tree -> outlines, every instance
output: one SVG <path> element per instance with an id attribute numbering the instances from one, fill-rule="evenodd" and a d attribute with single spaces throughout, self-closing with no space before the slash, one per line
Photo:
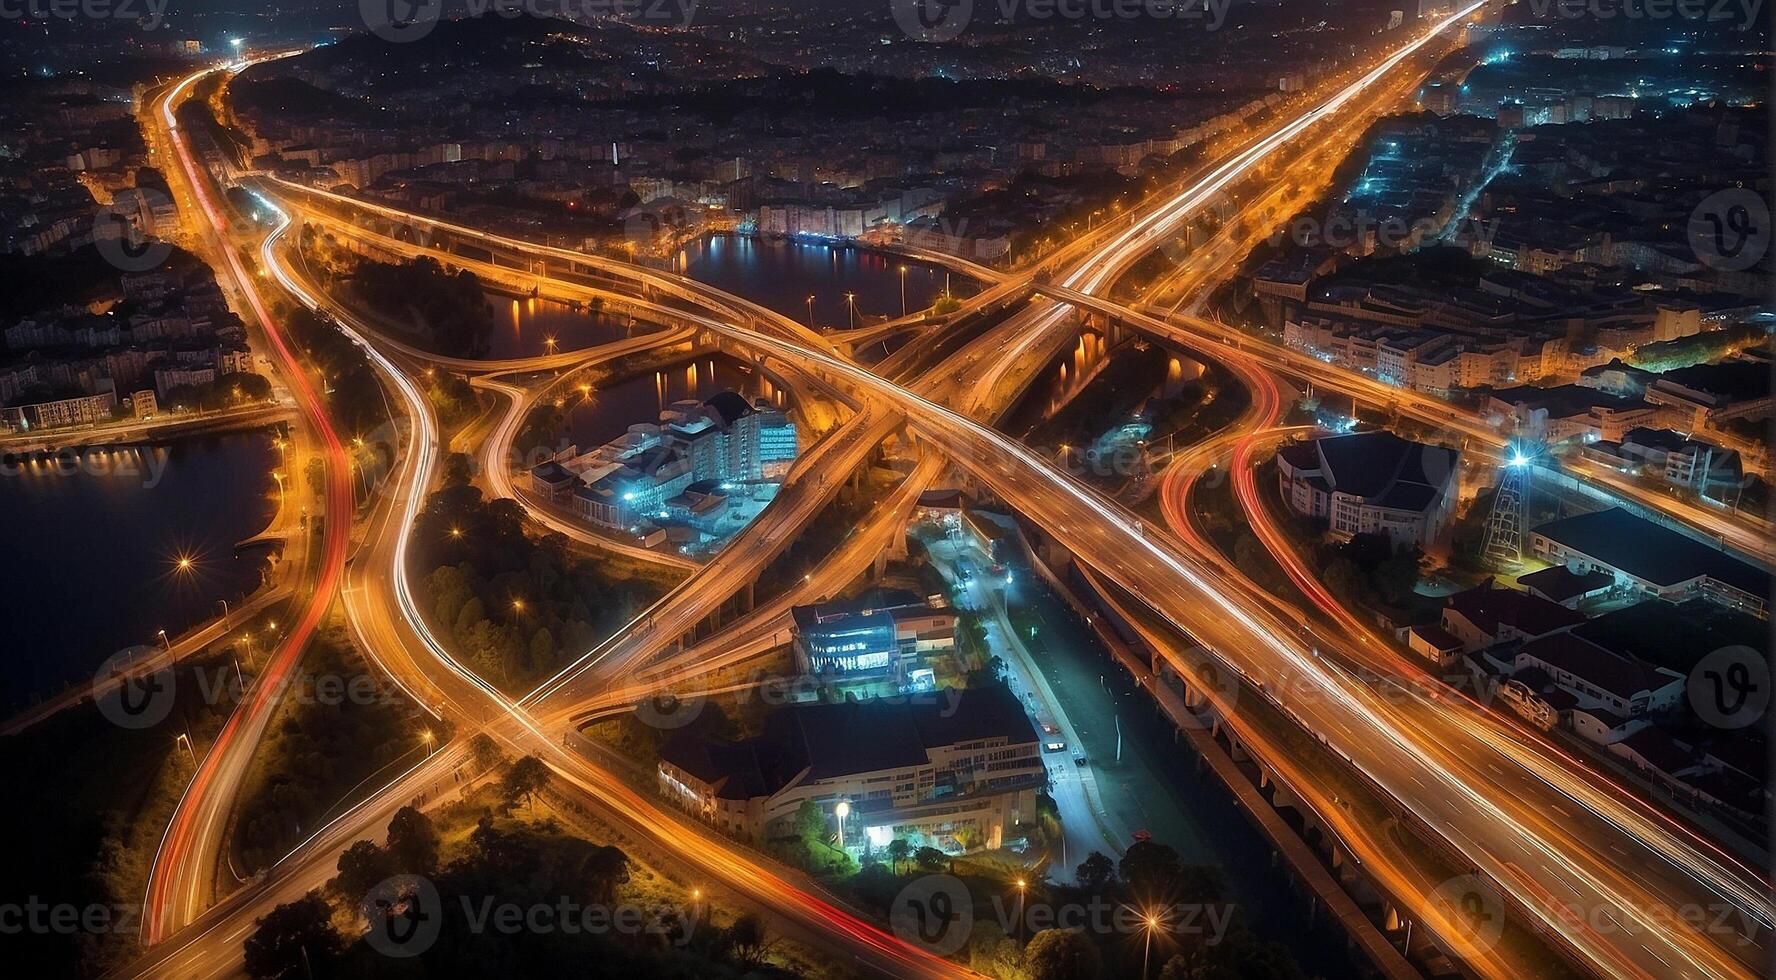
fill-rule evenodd
<path id="1" fill-rule="evenodd" d="M 478 771 L 483 771 L 496 767 L 504 762 L 504 755 L 492 738 L 484 732 L 476 734 L 470 741 L 470 750 Z"/>
<path id="2" fill-rule="evenodd" d="M 1128 848 L 1119 864 L 1120 877 L 1126 882 L 1136 898 L 1147 901 L 1158 900 L 1168 895 L 1177 883 L 1182 871 L 1181 859 L 1175 850 L 1166 845 L 1151 841 L 1137 841 Z"/>
<path id="3" fill-rule="evenodd" d="M 1031 980 L 1096 980 L 1100 967 L 1100 956 L 1094 943 L 1079 930 L 1048 929 L 1037 933 L 1025 947 L 1025 959 Z"/>
<path id="4" fill-rule="evenodd" d="M 1378 564 L 1372 574 L 1376 590 L 1389 602 L 1400 602 L 1416 588 L 1419 578 L 1421 554 L 1417 548 L 1408 547 L 1400 550 Z"/>
<path id="5" fill-rule="evenodd" d="M 342 900 L 357 901 L 379 883 L 395 874 L 396 869 L 389 853 L 370 840 L 359 840 L 350 845 L 340 856 L 336 865 L 338 875 L 328 883 L 329 889 Z"/>
<path id="6" fill-rule="evenodd" d="M 579 877 L 588 898 L 594 903 L 609 904 L 613 898 L 618 887 L 630 881 L 629 860 L 624 852 L 618 848 L 610 846 L 596 846 L 590 850 L 580 862 Z"/>
<path id="7" fill-rule="evenodd" d="M 948 860 L 947 856 L 939 849 L 927 846 L 921 846 L 913 853 L 913 859 L 918 866 L 924 870 L 931 871 L 938 870 L 944 867 Z"/>
<path id="8" fill-rule="evenodd" d="M 900 864 L 908 859 L 912 848 L 905 839 L 895 838 L 889 842 L 886 848 L 891 864 L 891 869 L 898 874 Z"/>
<path id="9" fill-rule="evenodd" d="M 244 965 L 248 975 L 259 980 L 276 980 L 322 974 L 343 955 L 344 941 L 330 923 L 332 911 L 318 891 L 310 891 L 300 900 L 278 906 L 257 921 L 255 931 L 244 942 Z"/>
<path id="10" fill-rule="evenodd" d="M 444 460 L 442 476 L 442 486 L 447 487 L 469 486 L 473 475 L 473 462 L 469 455 L 459 452 L 447 455 Z"/>
<path id="11" fill-rule="evenodd" d="M 520 799 L 529 808 L 534 795 L 546 785 L 550 777 L 548 768 L 535 756 L 527 755 L 513 763 L 504 777 L 501 790 L 502 798 L 508 807 L 515 806 Z"/>
<path id="12" fill-rule="evenodd" d="M 812 800 L 804 800 L 795 812 L 793 825 L 796 836 L 811 844 L 824 840 L 826 822 L 824 813 L 818 803 Z"/>
<path id="13" fill-rule="evenodd" d="M 1115 877 L 1115 864 L 1107 855 L 1093 850 L 1076 868 L 1076 880 L 1080 887 L 1095 892 L 1103 891 Z"/>
<path id="14" fill-rule="evenodd" d="M 1363 594 L 1363 576 L 1357 565 L 1348 558 L 1336 557 L 1327 563 L 1321 575 L 1324 584 L 1331 593 L 1342 602 L 1349 604 L 1360 602 Z"/>
<path id="15" fill-rule="evenodd" d="M 753 969 L 763 965 L 769 946 L 768 938 L 761 920 L 753 913 L 748 912 L 738 917 L 721 935 L 721 947 L 726 955 L 743 969 Z"/>
<path id="16" fill-rule="evenodd" d="M 553 635 L 547 627 L 539 627 L 533 635 L 528 650 L 528 661 L 525 668 L 531 671 L 545 669 L 554 663 L 557 649 Z"/>
<path id="17" fill-rule="evenodd" d="M 1191 963 L 1183 954 L 1175 954 L 1166 960 L 1159 974 L 1159 980 L 1196 980 L 1195 973 Z"/>
<path id="18" fill-rule="evenodd" d="M 436 869 L 440 846 L 439 834 L 429 818 L 413 806 L 405 806 L 396 812 L 389 824 L 387 843 L 390 859 L 397 873 L 429 875 Z"/>

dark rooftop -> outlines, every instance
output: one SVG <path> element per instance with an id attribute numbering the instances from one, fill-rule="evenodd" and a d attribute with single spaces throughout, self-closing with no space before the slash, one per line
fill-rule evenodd
<path id="1" fill-rule="evenodd" d="M 1448 606 L 1487 633 L 1496 636 L 1500 624 L 1510 625 L 1529 637 L 1536 637 L 1581 624 L 1587 620 L 1583 614 L 1527 592 L 1498 586 L 1489 578 L 1477 587 L 1448 597 Z"/>
<path id="2" fill-rule="evenodd" d="M 1604 572 L 1594 571 L 1579 575 L 1562 566 L 1555 566 L 1519 576 L 1516 580 L 1519 585 L 1555 602 L 1560 603 L 1609 587 L 1613 582 L 1613 577 Z"/>
<path id="3" fill-rule="evenodd" d="M 1628 699 L 1643 691 L 1652 692 L 1682 678 L 1674 672 L 1663 672 L 1648 664 L 1620 656 L 1570 633 L 1558 633 L 1526 643 L 1518 652 L 1518 657 L 1532 657 L 1540 661 L 1565 670 L 1593 685 L 1620 698 Z"/>
<path id="4" fill-rule="evenodd" d="M 1003 738 L 1011 745 L 1034 743 L 1038 736 L 1021 703 L 1003 684 L 940 693 L 895 701 L 873 700 L 797 704 L 780 707 L 767 718 L 762 735 L 736 742 L 714 739 L 697 724 L 680 730 L 662 749 L 661 759 L 717 787 L 717 794 L 730 800 L 773 794 L 796 780 L 805 769 L 810 780 L 921 766 L 929 762 L 929 750 L 968 741 Z"/>
<path id="5" fill-rule="evenodd" d="M 1636 516 L 1618 507 L 1562 519 L 1537 526 L 1533 532 L 1650 583 L 1667 586 L 1706 576 L 1756 596 L 1769 596 L 1771 585 L 1770 574 L 1681 533 Z"/>

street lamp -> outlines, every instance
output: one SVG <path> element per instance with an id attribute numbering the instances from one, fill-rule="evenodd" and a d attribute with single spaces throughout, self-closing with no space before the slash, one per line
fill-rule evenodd
<path id="1" fill-rule="evenodd" d="M 834 812 L 837 819 L 838 833 L 838 846 L 841 852 L 844 848 L 844 822 L 850 811 L 848 800 L 842 799 L 836 804 Z"/>
<path id="2" fill-rule="evenodd" d="M 904 318 L 908 313 L 908 307 L 906 289 L 906 279 L 908 268 L 905 264 L 900 264 L 899 269 L 901 284 L 902 314 Z"/>
<path id="3" fill-rule="evenodd" d="M 1023 944 L 1025 897 L 1027 884 L 1026 880 L 1020 877 L 1016 880 L 1015 885 L 1018 891 L 1018 943 Z"/>
<path id="4" fill-rule="evenodd" d="M 849 313 L 849 328 L 854 330 L 856 326 L 855 319 L 855 292 L 848 292 L 844 295 L 847 301 Z"/>
<path id="5" fill-rule="evenodd" d="M 810 330 L 816 330 L 814 319 L 813 306 L 815 298 L 813 295 L 809 295 L 806 300 L 808 315 L 808 322 Z"/>
<path id="6" fill-rule="evenodd" d="M 432 749 L 434 741 L 434 734 L 428 729 L 421 732 L 421 740 L 426 745 L 428 758 L 432 753 Z"/>
<path id="7" fill-rule="evenodd" d="M 1143 920 L 1146 935 L 1144 941 L 1143 964 L 1141 975 L 1141 980 L 1147 979 L 1152 936 L 1158 927 L 1160 921 L 1158 916 L 1150 912 L 1146 914 Z"/>
<path id="8" fill-rule="evenodd" d="M 166 630 L 164 628 L 157 630 L 157 635 L 160 640 L 167 651 L 170 652 L 171 649 Z"/>

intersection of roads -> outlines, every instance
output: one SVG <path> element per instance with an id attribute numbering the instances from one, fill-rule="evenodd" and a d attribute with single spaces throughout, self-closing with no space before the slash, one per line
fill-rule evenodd
<path id="1" fill-rule="evenodd" d="M 1237 491 L 1259 525 L 1250 484 L 1253 450 L 1278 435 L 1279 377 L 1300 377 L 1454 426 L 1490 447 L 1498 433 L 1435 402 L 1267 344 L 1200 316 L 1114 303 L 1107 295 L 1119 276 L 1212 202 L 1312 141 L 1395 104 L 1453 31 L 1486 4 L 1474 3 L 1163 193 L 1017 274 L 968 269 L 986 285 L 969 303 L 1009 312 L 920 374 L 892 380 L 849 359 L 847 344 L 752 303 L 676 275 L 515 240 L 259 177 L 240 175 L 281 214 L 276 229 L 253 244 L 251 272 L 222 210 L 217 176 L 177 127 L 174 109 L 204 71 L 167 88 L 156 103 L 150 140 L 180 161 L 174 191 L 278 361 L 326 463 L 325 519 L 299 618 L 199 766 L 158 851 L 147 892 L 146 949 L 130 975 L 198 977 L 238 973 L 242 940 L 259 914 L 326 881 L 343 846 L 376 832 L 399 806 L 448 791 L 474 731 L 544 760 L 566 788 L 605 819 L 651 841 L 686 879 L 707 882 L 773 914 L 791 933 L 849 953 L 873 970 L 905 977 L 967 973 L 842 906 L 810 879 L 774 866 L 627 786 L 598 749 L 576 734 L 578 723 L 779 647 L 795 604 L 835 595 L 899 539 L 920 493 L 952 466 L 1063 539 L 1081 566 L 1137 605 L 1166 656 L 1189 636 L 1244 688 L 1280 705 L 1292 726 L 1418 821 L 1417 830 L 1511 898 L 1512 912 L 1600 974 L 1616 976 L 1754 976 L 1762 970 L 1773 913 L 1762 875 L 1513 724 L 1460 699 L 1427 694 L 1412 670 L 1321 590 L 1280 539 L 1266 542 L 1328 622 L 1305 636 L 1300 614 L 1245 582 L 1191 530 L 1185 505 L 1192 476 L 1231 451 Z M 776 500 L 723 551 L 605 642 L 523 697 L 508 697 L 460 662 L 429 627 L 409 582 L 411 533 L 442 462 L 440 427 L 415 377 L 430 366 L 473 373 L 509 406 L 478 447 L 493 493 L 521 499 L 503 459 L 536 389 L 511 379 L 596 364 L 695 334 L 718 338 L 829 397 L 845 413 L 798 459 Z M 217 888 L 230 811 L 280 688 L 324 613 L 340 598 L 359 647 L 422 708 L 452 725 L 458 737 L 326 825 L 274 866 L 231 890 Z M 1153 528 L 992 426 L 1036 375 L 1075 338 L 1081 311 L 1229 365 L 1255 398 L 1236 425 L 1175 459 L 1162 488 L 1170 529 Z M 446 255 L 451 264 L 563 299 L 620 298 L 661 328 L 625 341 L 534 362 L 449 364 L 389 339 L 309 283 L 289 259 L 291 230 L 305 220 L 341 235 L 364 234 L 395 255 Z M 263 292 L 273 284 L 293 301 L 317 310 L 364 350 L 403 410 L 399 466 L 367 513 L 354 515 L 346 454 Z M 1227 686 L 1197 678 L 1225 721 L 1277 767 L 1409 917 L 1457 948 L 1466 926 L 1438 895 L 1415 841 L 1339 818 L 1344 801 L 1314 798 L 1318 760 L 1299 759 Z M 907 474 L 817 570 L 702 638 L 690 641 L 830 504 L 840 485 L 891 438 L 916 457 Z M 1661 497 L 1652 504 L 1766 558 L 1765 535 Z M 1672 910 L 1726 907 L 1746 926 L 1729 934 L 1685 928 Z M 1476 952 L 1467 965 L 1485 976 L 1517 976 L 1522 952 L 1508 945 Z M 903 327 L 921 331 L 896 355 L 909 364 L 945 327 L 907 323 L 857 336 L 869 342 Z M 1563 912 L 1602 907 L 1622 929 L 1598 929 Z M 1205 279 L 1226 263 L 1223 255 L 1186 260 Z M 449 238 L 475 242 L 487 259 L 449 252 Z M 426 228 L 426 237 L 390 235 L 392 227 Z"/>

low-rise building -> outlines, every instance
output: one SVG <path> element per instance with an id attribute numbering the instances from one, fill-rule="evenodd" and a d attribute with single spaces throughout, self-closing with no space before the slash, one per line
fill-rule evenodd
<path id="1" fill-rule="evenodd" d="M 1001 684 L 982 688 L 941 692 L 909 698 L 786 705 L 770 714 L 759 736 L 735 742 L 714 738 L 696 724 L 679 730 L 663 747 L 657 771 L 662 794 L 700 818 L 744 840 L 759 841 L 788 832 L 803 801 L 815 802 L 849 841 L 866 841 L 879 849 L 895 838 L 912 839 L 955 853 L 970 844 L 996 849 L 1036 820 L 1036 797 L 1048 778 L 1036 730 L 1018 699 Z M 850 810 L 840 829 L 836 809 L 842 800 Z"/>
<path id="2" fill-rule="evenodd" d="M 1563 566 L 1553 566 L 1518 576 L 1517 584 L 1531 594 L 1574 610 L 1584 601 L 1606 594 L 1615 584 L 1613 577 L 1600 571 L 1576 573 Z"/>
<path id="3" fill-rule="evenodd" d="M 931 655 L 954 651 L 957 613 L 952 609 L 891 595 L 859 602 L 828 603 L 794 607 L 794 649 L 800 671 L 828 682 L 886 680 L 903 689 L 914 685 L 915 674 L 925 667 Z"/>
<path id="4" fill-rule="evenodd" d="M 49 429 L 96 423 L 110 419 L 116 406 L 115 390 L 105 390 L 97 393 L 0 408 L 0 422 L 16 430 Z"/>
<path id="5" fill-rule="evenodd" d="M 1631 429 L 1655 424 L 1662 414 L 1659 408 L 1641 399 L 1617 397 L 1595 388 L 1576 385 L 1553 387 L 1520 386 L 1493 392 L 1488 401 L 1488 410 L 1497 420 L 1515 420 L 1520 430 L 1549 443 L 1572 440 L 1591 441 L 1603 440 L 1618 441 Z"/>
<path id="6" fill-rule="evenodd" d="M 1649 595 L 1678 601 L 1696 594 L 1767 618 L 1772 575 L 1711 546 L 1617 507 L 1542 524 L 1530 531 L 1530 550 L 1535 557 L 1552 564 L 1562 564 L 1575 573 L 1601 571 L 1611 575 L 1618 586 Z"/>
<path id="7" fill-rule="evenodd" d="M 1685 678 L 1674 671 L 1619 655 L 1577 636 L 1561 633 L 1528 642 L 1518 650 L 1513 664 L 1518 671 L 1534 666 L 1544 670 L 1557 686 L 1577 697 L 1580 704 L 1600 706 L 1625 717 L 1638 717 L 1670 710 L 1678 706 L 1684 694 Z"/>
<path id="8" fill-rule="evenodd" d="M 1326 519 L 1332 533 L 1341 539 L 1362 533 L 1385 533 L 1395 546 L 1425 547 L 1443 531 L 1453 505 L 1460 454 L 1457 450 L 1412 442 L 1384 430 L 1328 437 L 1285 447 L 1277 456 L 1281 497 L 1299 514 Z"/>
<path id="9" fill-rule="evenodd" d="M 1513 641 L 1532 640 L 1569 630 L 1587 621 L 1583 614 L 1531 593 L 1498 586 L 1489 578 L 1475 588 L 1449 596 L 1440 621 L 1443 629 L 1462 641 L 1464 652 L 1471 653 Z"/>
<path id="10" fill-rule="evenodd" d="M 1437 667 L 1446 668 L 1455 664 L 1464 652 L 1464 644 L 1462 640 L 1440 626 L 1427 624 L 1411 626 L 1407 632 L 1408 647 Z"/>

